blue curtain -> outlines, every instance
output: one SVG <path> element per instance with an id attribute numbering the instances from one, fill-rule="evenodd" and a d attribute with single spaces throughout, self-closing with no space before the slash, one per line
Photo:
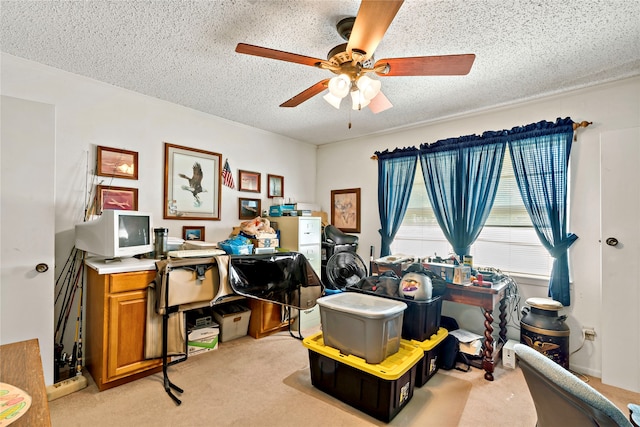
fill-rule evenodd
<path id="1" fill-rule="evenodd" d="M 418 154 L 418 150 L 414 147 L 402 149 L 397 148 L 392 152 L 386 151 L 374 153 L 378 156 L 378 204 L 381 227 L 379 231 L 381 238 L 381 244 L 380 257 L 390 255 L 390 246 L 401 224 L 407 209 L 408 204 L 414 180 Z"/>
<path id="2" fill-rule="evenodd" d="M 568 258 L 568 249 L 577 238 L 575 234 L 567 233 L 567 186 L 568 164 L 571 149 L 573 133 L 573 120 L 567 119 L 558 119 L 555 123 L 544 121 L 512 129 L 509 133 L 509 144 L 516 180 L 525 206 L 530 216 L 539 239 L 554 259 L 549 288 L 549 296 L 566 306 L 570 305 L 570 296 Z"/>
<path id="3" fill-rule="evenodd" d="M 453 247 L 455 253 L 460 256 L 469 254 L 470 247 L 480 233 L 493 206 L 500 177 L 506 144 L 506 132 L 486 132 L 481 136 L 473 135 L 439 141 L 431 145 L 421 144 L 420 159 L 427 192 L 437 220 L 446 238 Z"/>

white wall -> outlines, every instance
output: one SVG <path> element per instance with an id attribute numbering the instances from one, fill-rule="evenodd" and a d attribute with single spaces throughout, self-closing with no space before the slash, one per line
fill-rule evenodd
<path id="1" fill-rule="evenodd" d="M 601 132 L 640 125 L 640 78 L 633 78 L 508 107 L 415 127 L 411 129 L 330 144 L 319 147 L 317 164 L 318 178 L 316 190 L 318 201 L 325 211 L 329 211 L 331 189 L 361 188 L 362 213 L 359 254 L 368 261 L 370 245 L 375 246 L 375 257 L 379 256 L 380 244 L 379 230 L 380 226 L 377 203 L 377 161 L 369 159 L 375 151 L 392 150 L 397 147 L 418 146 L 422 143 L 492 130 L 500 130 L 544 120 L 553 121 L 558 117 L 570 117 L 575 121 L 592 121 L 593 125 L 577 131 L 578 141 L 574 143 L 571 155 L 571 182 L 570 231 L 580 236 L 569 251 L 573 277 L 571 306 L 562 310 L 562 314 L 568 315 L 567 323 L 571 329 L 570 352 L 575 350 L 582 344 L 582 326 L 595 327 L 598 334 L 602 316 L 616 314 L 600 312 L 601 287 L 600 252 L 600 153 L 599 136 Z M 601 369 L 601 339 L 588 343 L 571 357 L 572 369 L 599 376 Z M 479 309 L 446 302 L 442 314 L 454 315 L 463 328 L 481 332 L 483 318 Z M 547 296 L 546 283 L 519 281 L 522 305 L 529 296 Z M 519 332 L 511 327 L 508 335 L 519 340 Z M 344 171 L 337 175 L 330 171 Z M 520 321 L 515 317 L 515 326 Z"/>
<path id="2" fill-rule="evenodd" d="M 154 213 L 154 226 L 168 227 L 170 236 L 181 237 L 183 225 L 205 225 L 205 240 L 216 242 L 227 238 L 233 227 L 239 225 L 238 212 L 238 197 L 261 198 L 263 210 L 269 206 L 266 182 L 268 173 L 283 176 L 285 196 L 301 202 L 315 202 L 316 146 L 304 143 L 209 115 L 200 112 L 2 53 L 2 94 L 9 96 L 55 105 L 56 115 L 56 165 L 55 200 L 56 266 L 63 266 L 73 246 L 74 224 L 83 220 L 86 194 L 86 171 L 95 169 L 96 146 L 101 145 L 139 152 L 139 180 L 114 179 L 103 184 L 138 188 L 138 209 Z M 237 189 L 222 187 L 221 221 L 163 220 L 164 142 L 221 153 L 224 162 L 228 158 Z M 262 194 L 237 191 L 239 169 L 260 172 L 262 176 Z M 67 327 L 67 335 L 73 336 L 74 324 Z M 65 351 L 70 351 L 73 345 L 65 340 Z"/>

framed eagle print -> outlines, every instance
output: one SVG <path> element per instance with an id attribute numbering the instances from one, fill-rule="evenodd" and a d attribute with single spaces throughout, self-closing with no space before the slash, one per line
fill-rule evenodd
<path id="1" fill-rule="evenodd" d="M 221 168 L 222 154 L 165 143 L 164 198 L 164 219 L 173 219 L 220 220 Z"/>

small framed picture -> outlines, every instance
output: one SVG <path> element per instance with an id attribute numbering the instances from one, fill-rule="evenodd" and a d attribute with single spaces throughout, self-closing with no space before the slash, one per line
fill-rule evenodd
<path id="1" fill-rule="evenodd" d="M 261 200 L 259 199 L 239 198 L 239 219 L 246 220 L 255 218 L 261 215 Z"/>
<path id="2" fill-rule="evenodd" d="M 103 209 L 123 210 L 138 210 L 138 188 L 132 188 L 110 186 L 97 185 L 96 189 L 97 193 L 97 205 L 100 213 Z"/>
<path id="3" fill-rule="evenodd" d="M 246 171 L 244 170 L 239 170 L 239 191 L 253 192 L 260 193 L 261 191 L 261 174 L 257 172 Z"/>
<path id="4" fill-rule="evenodd" d="M 268 174 L 268 198 L 279 197 L 284 197 L 284 177 L 282 176 Z"/>
<path id="5" fill-rule="evenodd" d="M 205 241 L 205 226 L 183 226 L 183 239 L 186 241 Z"/>
<path id="6" fill-rule="evenodd" d="M 101 146 L 97 146 L 97 167 L 96 174 L 100 176 L 115 177 L 120 178 L 138 180 L 138 153 L 133 151 L 124 150 Z"/>
<path id="7" fill-rule="evenodd" d="M 331 223 L 343 232 L 347 232 L 360 233 L 360 188 L 353 188 L 355 189 L 331 190 Z"/>

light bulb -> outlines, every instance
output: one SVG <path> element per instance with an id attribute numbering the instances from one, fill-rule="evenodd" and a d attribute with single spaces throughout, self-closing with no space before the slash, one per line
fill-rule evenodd
<path id="1" fill-rule="evenodd" d="M 380 91 L 381 87 L 381 83 L 379 80 L 375 80 L 363 74 L 356 82 L 356 84 L 363 97 L 368 100 L 370 100 L 377 96 Z"/>
<path id="2" fill-rule="evenodd" d="M 334 96 L 340 98 L 346 97 L 350 90 L 351 86 L 351 82 L 349 77 L 345 74 L 341 74 L 330 79 L 328 86 L 330 93 Z"/>

